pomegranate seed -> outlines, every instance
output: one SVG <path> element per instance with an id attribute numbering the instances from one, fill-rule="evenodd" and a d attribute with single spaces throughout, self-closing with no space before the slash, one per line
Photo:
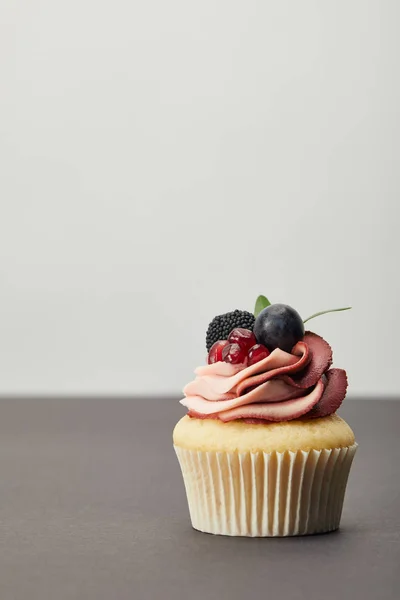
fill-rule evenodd
<path id="1" fill-rule="evenodd" d="M 239 344 L 240 347 L 247 353 L 253 345 L 254 346 L 257 342 L 256 337 L 252 331 L 248 329 L 240 328 L 234 328 L 229 335 L 228 340 L 230 343 L 234 343 Z"/>
<path id="2" fill-rule="evenodd" d="M 264 346 L 260 344 L 256 344 L 249 350 L 248 355 L 248 364 L 249 366 L 258 362 L 262 360 L 270 355 L 270 351 Z"/>
<path id="3" fill-rule="evenodd" d="M 229 344 L 223 348 L 222 353 L 222 357 L 225 362 L 233 364 L 238 364 L 246 362 L 246 352 L 239 344 L 235 343 Z"/>
<path id="4" fill-rule="evenodd" d="M 226 340 L 222 340 L 215 342 L 211 348 L 208 355 L 208 364 L 214 364 L 212 363 L 223 361 L 222 354 L 222 350 L 230 343 Z"/>

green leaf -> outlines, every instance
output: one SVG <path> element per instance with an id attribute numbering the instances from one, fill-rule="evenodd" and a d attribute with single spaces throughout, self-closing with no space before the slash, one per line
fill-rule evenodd
<path id="1" fill-rule="evenodd" d="M 259 295 L 256 301 L 255 306 L 254 312 L 254 316 L 257 317 L 262 310 L 267 307 L 271 305 L 271 302 L 263 295 Z"/>
<path id="2" fill-rule="evenodd" d="M 344 308 L 339 308 L 326 310 L 324 311 L 318 312 L 312 315 L 303 321 L 303 323 L 305 323 L 310 320 L 321 315 L 322 315 L 333 312 L 337 312 L 342 311 L 349 310 L 353 307 L 342 307 Z"/>

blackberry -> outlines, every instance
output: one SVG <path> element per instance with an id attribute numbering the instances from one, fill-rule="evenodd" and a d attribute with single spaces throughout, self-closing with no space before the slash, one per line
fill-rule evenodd
<path id="1" fill-rule="evenodd" d="M 236 310 L 225 314 L 217 316 L 212 320 L 208 327 L 206 337 L 206 345 L 208 353 L 214 343 L 220 340 L 226 340 L 233 329 L 239 327 L 253 331 L 253 329 L 255 318 L 251 312 Z"/>

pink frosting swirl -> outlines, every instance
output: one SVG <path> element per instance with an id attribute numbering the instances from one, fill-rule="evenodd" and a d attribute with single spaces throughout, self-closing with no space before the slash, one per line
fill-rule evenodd
<path id="1" fill-rule="evenodd" d="M 189 409 L 189 416 L 200 418 L 216 418 L 226 422 L 231 420 L 242 419 L 251 422 L 278 421 L 290 420 L 306 415 L 310 417 L 320 417 L 335 412 L 345 398 L 347 387 L 347 377 L 345 371 L 338 369 L 330 369 L 332 358 L 332 351 L 328 343 L 315 333 L 306 332 L 303 340 L 295 345 L 290 354 L 277 348 L 266 358 L 252 366 L 234 365 L 221 362 L 199 367 L 195 370 L 196 377 L 184 389 L 185 397 L 180 402 Z"/>

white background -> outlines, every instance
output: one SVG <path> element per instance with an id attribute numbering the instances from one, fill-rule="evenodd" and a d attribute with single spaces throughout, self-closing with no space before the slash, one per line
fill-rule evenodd
<path id="1" fill-rule="evenodd" d="M 354 310 L 323 317 L 309 324 L 334 347 L 336 365 L 347 368 L 353 394 L 398 393 L 399 305 L 399 194 L 400 130 L 399 39 L 400 3 L 396 0 L 289 1 L 179 0 L 68 0 L 1 0 L 0 15 L 0 393 L 176 393 L 191 376 L 193 367 L 204 360 L 205 330 L 213 315 L 237 308 L 252 310 L 257 293 L 294 306 L 304 317 L 323 308 L 352 304 Z"/>

